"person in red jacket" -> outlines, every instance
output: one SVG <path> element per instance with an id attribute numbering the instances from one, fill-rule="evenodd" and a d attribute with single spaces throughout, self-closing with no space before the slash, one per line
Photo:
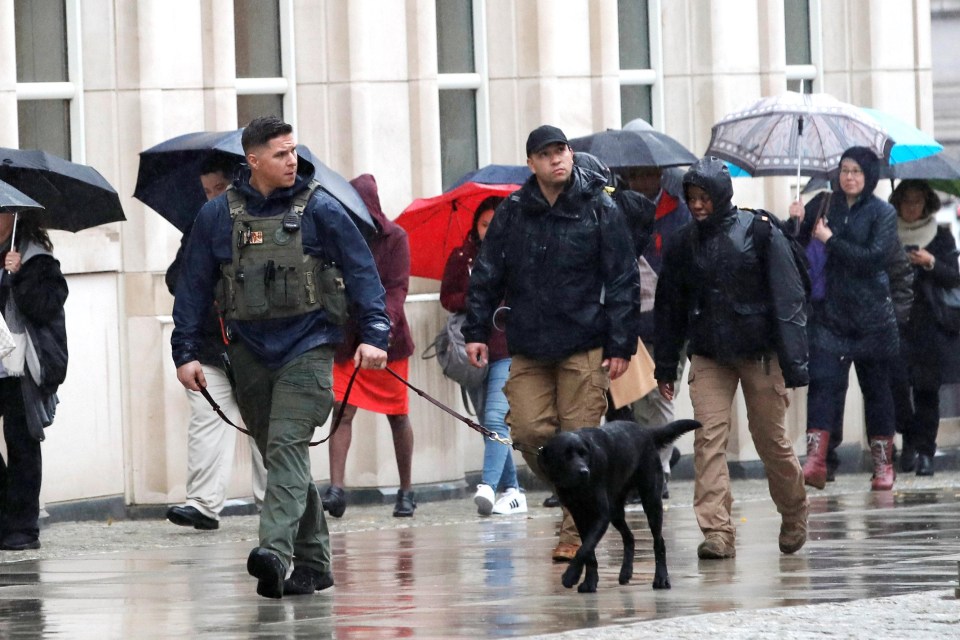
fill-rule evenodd
<path id="1" fill-rule="evenodd" d="M 402 382 L 385 370 L 362 369 L 357 376 L 348 398 L 340 425 L 329 440 L 330 484 L 322 497 L 323 508 L 333 517 L 342 517 L 347 505 L 344 488 L 345 464 L 352 438 L 352 421 L 358 408 L 386 415 L 391 428 L 400 482 L 393 515 L 397 517 L 413 517 L 416 504 L 411 479 L 411 472 L 414 437 L 408 413 L 409 407 L 407 388 Z M 386 311 L 391 324 L 387 357 L 389 368 L 403 378 L 408 378 L 409 358 L 414 353 L 414 344 L 404 311 L 404 304 L 409 287 L 410 267 L 410 249 L 406 231 L 386 217 L 381 208 L 376 181 L 373 175 L 363 174 L 350 180 L 381 229 L 368 243 L 386 294 Z M 355 326 L 350 321 L 344 328 L 345 338 L 334 356 L 334 393 L 336 402 L 332 415 L 338 414 L 350 378 L 354 371 L 353 358 L 359 339 Z"/>

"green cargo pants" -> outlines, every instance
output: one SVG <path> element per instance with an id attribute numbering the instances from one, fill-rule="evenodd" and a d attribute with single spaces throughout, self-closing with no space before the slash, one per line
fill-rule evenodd
<path id="1" fill-rule="evenodd" d="M 309 444 L 315 428 L 326 420 L 333 406 L 332 377 L 333 346 L 322 346 L 308 351 L 277 370 L 267 369 L 243 344 L 232 344 L 228 349 L 235 379 L 238 404 L 241 415 L 263 457 L 267 471 L 267 485 L 260 518 L 259 546 L 277 554 L 289 569 L 291 562 L 326 573 L 331 571 L 331 556 L 328 530 L 319 493 L 310 471 Z"/>

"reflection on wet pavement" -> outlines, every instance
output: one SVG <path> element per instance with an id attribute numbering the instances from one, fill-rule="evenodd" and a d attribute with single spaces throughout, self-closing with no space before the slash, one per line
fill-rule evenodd
<path id="1" fill-rule="evenodd" d="M 333 536 L 336 588 L 314 595 L 272 601 L 259 598 L 244 568 L 249 544 L 230 544 L 133 551 L 63 560 L 34 561 L 0 565 L 0 638 L 148 638 L 152 637 L 323 638 L 358 640 L 389 638 L 505 638 L 714 612 L 842 601 L 953 587 L 956 583 L 960 544 L 960 502 L 954 489 L 888 493 L 863 493 L 811 498 L 810 541 L 796 556 L 781 556 L 776 545 L 780 519 L 769 500 L 735 504 L 738 521 L 737 558 L 723 561 L 699 561 L 695 549 L 701 538 L 690 506 L 675 506 L 666 512 L 664 530 L 673 590 L 652 591 L 653 557 L 649 533 L 641 511 L 630 512 L 630 524 L 638 538 L 634 580 L 627 587 L 616 584 L 622 546 L 615 531 L 598 548 L 600 582 L 597 594 L 581 594 L 560 586 L 563 565 L 550 562 L 558 521 L 555 516 L 481 519 L 469 523 L 367 531 Z"/>

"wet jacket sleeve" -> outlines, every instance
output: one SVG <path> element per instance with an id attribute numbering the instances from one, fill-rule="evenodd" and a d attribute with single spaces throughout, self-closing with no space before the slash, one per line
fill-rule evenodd
<path id="1" fill-rule="evenodd" d="M 608 322 L 608 332 L 604 348 L 604 357 L 615 357 L 629 360 L 636 351 L 638 342 L 637 319 L 639 314 L 640 294 L 639 271 L 633 245 L 625 218 L 614 202 L 605 196 L 602 200 L 603 209 L 600 216 L 602 276 L 604 285 L 604 306 Z"/>
<path id="2" fill-rule="evenodd" d="M 470 276 L 466 307 L 467 315 L 466 320 L 462 327 L 462 332 L 466 342 L 487 343 L 491 329 L 491 318 L 500 301 L 504 299 L 506 267 L 505 258 L 507 238 L 511 227 L 510 222 L 514 216 L 519 214 L 513 210 L 512 203 L 509 199 L 497 211 L 492 220 L 473 266 Z"/>
<path id="3" fill-rule="evenodd" d="M 362 235 L 340 205 L 330 197 L 315 192 L 304 216 L 309 215 L 316 226 L 316 239 L 320 246 L 305 245 L 306 252 L 330 259 L 341 267 L 348 297 L 352 305 L 351 310 L 355 314 L 360 342 L 386 350 L 388 346 L 390 326 L 390 321 L 386 311 L 386 295 L 371 252 Z"/>
<path id="4" fill-rule="evenodd" d="M 664 254 L 662 266 L 657 284 L 654 307 L 655 329 L 654 351 L 655 367 L 655 377 L 658 382 L 672 382 L 676 380 L 683 345 L 687 337 L 690 297 L 683 283 L 686 264 L 692 257 L 687 250 L 688 245 L 686 229 L 677 232 L 673 242 L 668 245 Z"/>
<path id="5" fill-rule="evenodd" d="M 767 272 L 772 310 L 774 315 L 777 353 L 786 386 L 792 388 L 805 386 L 809 383 L 807 329 L 807 304 L 805 288 L 788 240 L 778 228 L 773 226 L 767 256 Z"/>
<path id="6" fill-rule="evenodd" d="M 12 279 L 12 295 L 20 311 L 31 324 L 42 326 L 56 320 L 63 312 L 64 305 L 68 295 L 68 287 L 57 260 L 51 255 L 36 255 L 25 262 Z"/>
<path id="7" fill-rule="evenodd" d="M 464 311 L 466 307 L 470 276 L 469 265 L 470 259 L 466 252 L 464 247 L 459 247 L 450 254 L 445 265 L 440 291 L 440 302 L 444 309 L 452 313 Z"/>
<path id="8" fill-rule="evenodd" d="M 897 238 L 896 215 L 891 205 L 879 200 L 863 205 L 878 208 L 867 242 L 863 245 L 854 243 L 834 235 L 825 243 L 829 255 L 846 269 L 855 274 L 866 275 L 886 270 L 891 249 Z"/>
<path id="9" fill-rule="evenodd" d="M 219 262 L 215 255 L 214 243 L 218 236 L 223 236 L 229 245 L 229 213 L 226 209 L 226 198 L 219 198 L 204 205 L 196 219 L 180 263 L 180 275 L 177 280 L 173 314 L 174 328 L 171 338 L 172 354 L 176 367 L 198 359 L 203 348 L 204 336 L 204 325 L 209 316 L 209 311 L 214 302 L 214 289 L 219 273 Z"/>
<path id="10" fill-rule="evenodd" d="M 411 261 L 409 243 L 406 233 L 395 233 L 390 238 L 386 250 L 390 258 L 391 268 L 385 270 L 381 277 L 382 285 L 385 291 L 385 309 L 389 318 L 392 333 L 393 328 L 400 327 L 403 308 L 409 289 L 410 265 Z"/>

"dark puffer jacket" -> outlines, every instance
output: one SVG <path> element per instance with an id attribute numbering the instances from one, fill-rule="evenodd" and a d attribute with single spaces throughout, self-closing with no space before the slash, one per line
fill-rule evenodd
<path id="1" fill-rule="evenodd" d="M 544 198 L 535 175 L 498 207 L 472 271 L 467 304 L 468 316 L 462 332 L 468 342 L 488 342 L 491 329 L 489 319 L 502 300 L 510 309 L 505 323 L 509 353 L 545 361 L 559 361 L 574 354 L 602 346 L 604 357 L 630 358 L 637 349 L 636 320 L 639 307 L 639 275 L 625 218 L 604 190 L 605 180 L 600 174 L 574 167 L 570 181 L 552 207 Z"/>
<path id="2" fill-rule="evenodd" d="M 761 358 L 772 352 L 777 354 L 787 387 L 798 387 L 808 384 L 805 290 L 787 239 L 776 225 L 770 226 L 769 239 L 755 241 L 755 214 L 732 206 L 732 183 L 726 166 L 717 158 L 707 157 L 692 166 L 684 177 L 684 187 L 697 186 L 710 194 L 714 212 L 704 220 L 691 223 L 678 230 L 666 251 L 657 289 L 655 307 L 656 333 L 655 352 L 657 381 L 674 382 L 683 345 L 689 339 L 689 353 L 728 363 L 747 358 Z"/>
<path id="3" fill-rule="evenodd" d="M 864 173 L 864 189 L 852 206 L 848 207 L 845 194 L 838 190 L 832 194 L 825 215 L 833 235 L 825 244 L 827 256 L 824 272 L 826 291 L 824 300 L 816 305 L 811 321 L 811 339 L 813 344 L 829 352 L 857 358 L 884 358 L 896 355 L 899 349 L 898 331 L 888 272 L 892 255 L 899 250 L 895 209 L 889 204 L 872 194 L 879 180 L 879 159 L 867 149 L 855 147 L 846 151 L 842 157 L 856 160 Z M 825 194 L 810 201 L 806 206 L 800 237 L 801 242 L 808 238 Z"/>

